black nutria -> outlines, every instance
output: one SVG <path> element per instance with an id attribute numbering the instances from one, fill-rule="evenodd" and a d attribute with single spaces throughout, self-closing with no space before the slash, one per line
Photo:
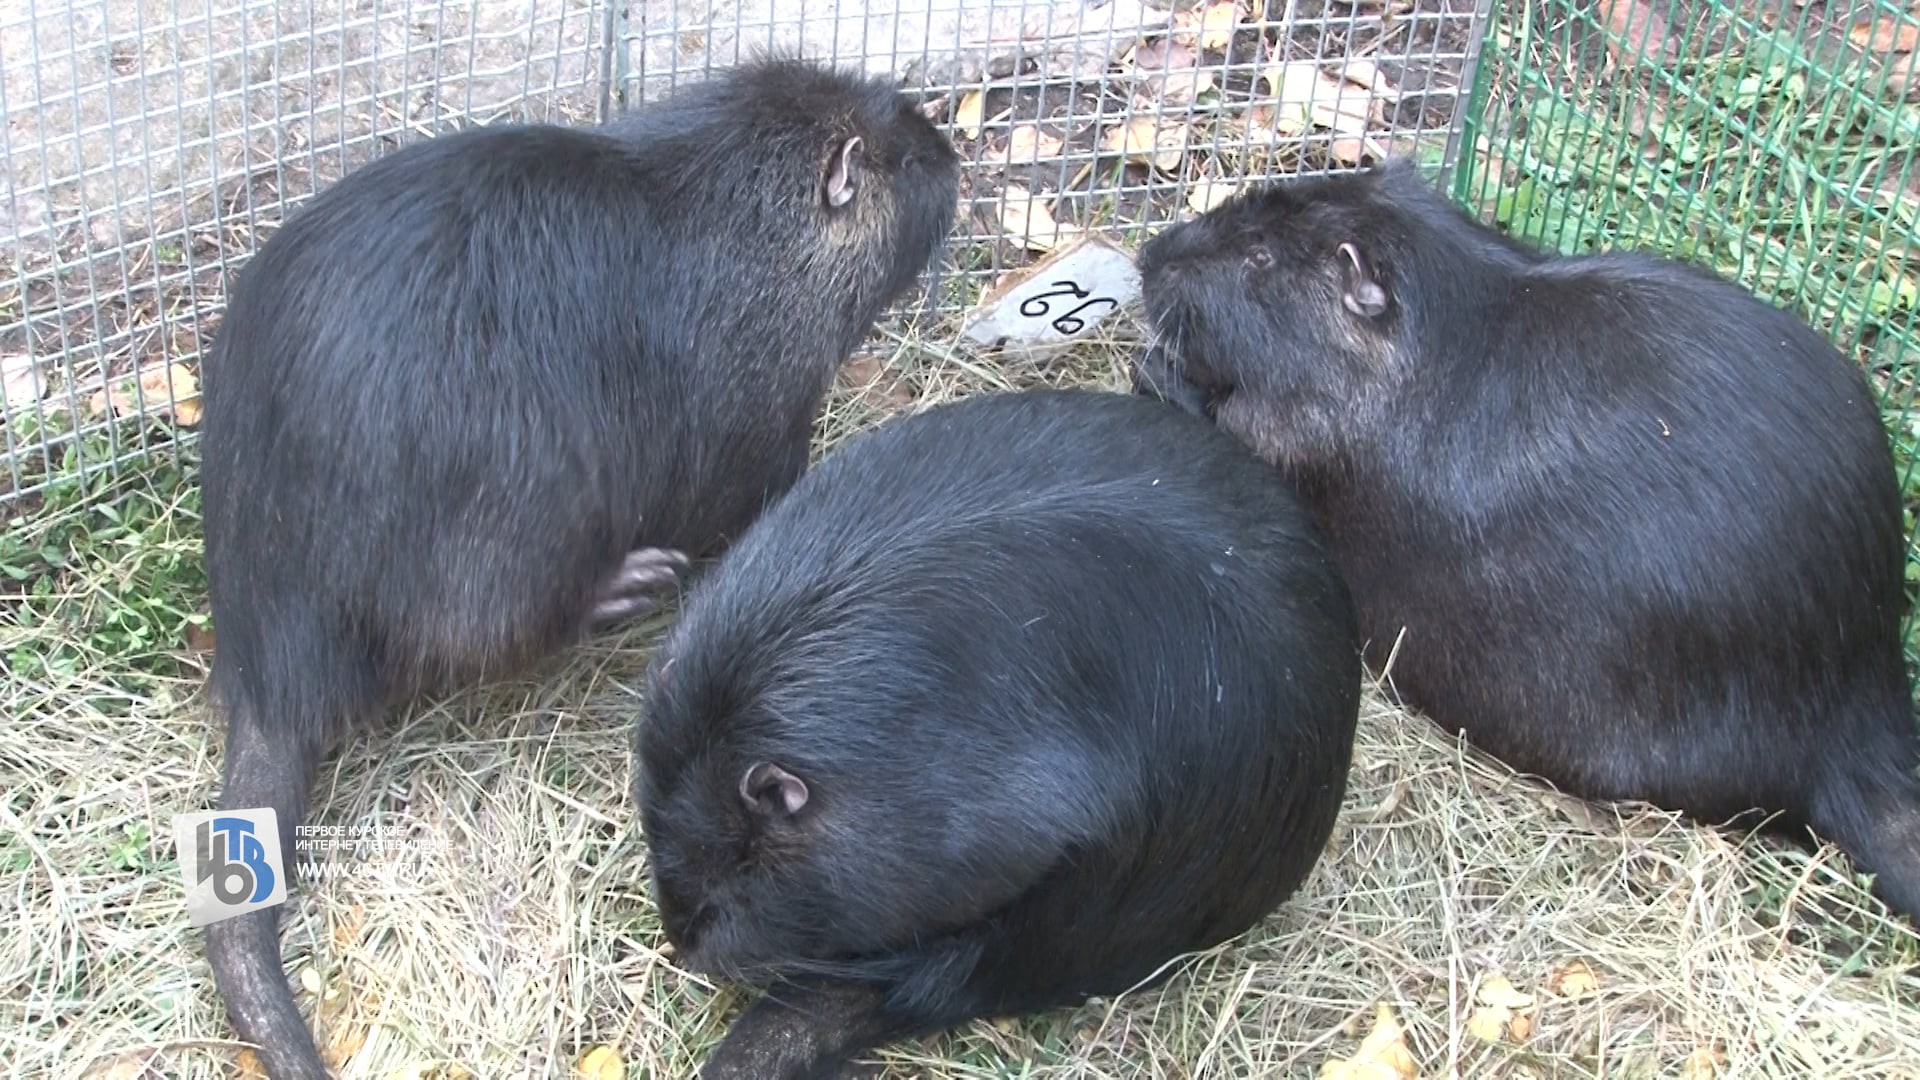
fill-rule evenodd
<path id="1" fill-rule="evenodd" d="M 1327 842 L 1345 788 L 1360 689 L 1359 641 L 1347 593 L 1306 509 L 1252 453 L 1202 422 L 1138 397 L 1085 390 L 980 396 L 887 424 L 828 456 L 748 532 L 693 591 L 657 656 L 639 729 L 636 786 L 663 925 L 683 965 L 770 988 L 736 1023 L 702 1072 L 709 1080 L 793 1080 L 841 1076 L 848 1059 L 878 1045 L 984 1017 L 1036 1012 L 1158 981 L 1163 964 L 1246 931 L 1296 890 Z"/>
<path id="2" fill-rule="evenodd" d="M 229 715 L 221 809 L 274 808 L 288 864 L 318 760 L 354 726 L 409 698 L 503 675 L 572 641 L 588 627 L 654 610 L 692 560 L 716 554 L 804 470 L 812 421 L 837 367 L 941 247 L 957 203 L 957 155 L 897 91 L 795 60 L 750 63 L 603 128 L 479 127 L 414 144 L 359 169 L 294 213 L 242 272 L 207 364 L 203 475 L 206 555 L 218 643 L 211 688 Z M 231 1021 L 278 1079 L 326 1075 L 283 973 L 274 908 L 212 925 L 207 948 Z"/>
<path id="3" fill-rule="evenodd" d="M 1892 908 L 1920 915 L 1920 748 L 1901 651 L 1904 549 L 1900 493 L 1873 392 L 1861 372 L 1804 322 L 1698 267 L 1627 252 L 1563 258 L 1537 251 L 1472 220 L 1398 162 L 1380 170 L 1268 186 L 1158 235 L 1139 254 L 1145 302 L 1158 334 L 1136 381 L 1217 420 L 1296 482 L 1312 504 L 1355 595 L 1371 666 L 1386 664 L 1402 701 L 1517 767 L 1588 798 L 1643 800 L 1719 824 L 1759 810 L 1804 837 L 1809 826 L 1858 858 Z"/>

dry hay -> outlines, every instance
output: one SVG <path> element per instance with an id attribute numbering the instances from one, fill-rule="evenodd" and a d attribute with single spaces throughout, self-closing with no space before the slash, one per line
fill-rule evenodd
<path id="1" fill-rule="evenodd" d="M 1326 1062 L 1351 1057 L 1385 1002 L 1403 1027 L 1423 1077 L 1920 1076 L 1920 938 L 1875 913 L 1830 851 L 1810 855 L 1687 825 L 1666 814 L 1577 804 L 1489 763 L 1369 694 L 1345 811 L 1326 857 L 1299 896 L 1242 939 L 1196 958 L 1164 988 L 900 1045 L 882 1055 L 892 1077 L 1316 1077 Z M 521 680 L 428 703 L 357 739 L 326 763 L 315 793 L 318 823 L 407 826 L 445 846 L 442 856 L 401 856 L 295 894 L 284 936 L 301 1006 L 321 1013 L 326 1050 L 348 1076 L 565 1076 L 591 1047 L 615 1045 L 629 1077 L 689 1076 L 743 998 L 675 968 L 645 894 L 645 863 L 626 798 L 638 681 L 659 622 L 592 641 Z M 208 805 L 215 791 L 218 735 L 203 715 L 194 678 L 135 699 L 108 699 L 98 670 L 4 692 L 12 722 L 0 738 L 0 825 L 18 858 L 0 869 L 10 917 L 0 927 L 0 1073 L 100 1077 L 233 1075 L 236 1050 L 183 910 L 169 817 Z M 1087 348 L 1055 366 L 970 360 L 918 340 L 896 340 L 892 351 L 850 364 L 822 427 L 822 446 L 893 413 L 971 392 L 1052 383 L 1124 386 L 1125 342 Z M 1496 974 L 1533 1000 L 1497 1032 L 1473 1019 Z M 151 839 L 116 866 L 108 853 L 142 825 Z"/>

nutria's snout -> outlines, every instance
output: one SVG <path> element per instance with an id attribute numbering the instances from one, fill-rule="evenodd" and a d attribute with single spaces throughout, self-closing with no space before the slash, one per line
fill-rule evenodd
<path id="1" fill-rule="evenodd" d="M 710 904 L 703 904 L 690 911 L 676 912 L 670 917 L 663 908 L 661 912 L 663 930 L 673 946 L 676 964 L 686 970 L 707 975 L 719 975 L 717 951 L 713 946 L 711 931 L 716 923 L 716 911 Z"/>
<path id="2" fill-rule="evenodd" d="M 1132 389 L 1135 394 L 1160 399 L 1198 417 L 1211 421 L 1213 417 L 1213 395 L 1204 387 L 1198 385 L 1187 377 L 1184 363 L 1176 352 L 1164 341 L 1156 341 L 1132 364 Z"/>

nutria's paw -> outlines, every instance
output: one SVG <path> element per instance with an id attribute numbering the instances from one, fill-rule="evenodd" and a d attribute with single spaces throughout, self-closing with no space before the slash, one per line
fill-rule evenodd
<path id="1" fill-rule="evenodd" d="M 678 550 L 659 548 L 641 548 L 629 552 L 620 566 L 599 589 L 590 616 L 591 623 L 598 628 L 659 611 L 661 596 L 678 587 L 691 564 L 687 556 Z"/>

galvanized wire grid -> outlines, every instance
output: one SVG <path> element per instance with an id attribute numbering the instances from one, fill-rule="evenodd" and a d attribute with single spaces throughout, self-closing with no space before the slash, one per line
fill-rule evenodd
<path id="1" fill-rule="evenodd" d="M 0 505 L 39 491 L 53 478 L 92 474 L 165 444 L 193 420 L 194 371 L 217 320 L 226 278 L 292 207 L 366 160 L 407 140 L 461 124 L 511 118 L 591 120 L 604 74 L 604 11 L 576 0 L 458 3 L 369 0 L 332 5 L 261 0 L 167 3 L 139 0 L 44 4 L 17 1 L 0 6 L 0 160 L 5 163 L 0 219 L 8 257 L 0 269 L 0 396 L 6 418 Z"/>
<path id="2" fill-rule="evenodd" d="M 949 315 L 968 306 L 1000 274 L 1083 230 L 1129 241 L 1250 177 L 1322 170 L 1407 152 L 1441 165 L 1456 137 L 1487 0 L 903 0 L 641 0 L 471 0 L 465 3 L 359 0 L 339 5 L 241 0 L 195 3 L 104 0 L 0 6 L 0 155 L 9 183 L 0 210 L 12 257 L 0 269 L 0 398 L 6 417 L 0 504 L 18 503 L 56 479 L 108 470 L 192 431 L 198 358 L 216 327 L 226 280 L 291 208 L 378 153 L 454 126 L 511 119 L 593 122 L 770 46 L 893 76 L 920 95 L 967 157 L 964 218 L 947 260 L 908 311 Z"/>
<path id="3" fill-rule="evenodd" d="M 1707 265 L 1810 321 L 1863 364 L 1880 394 L 1910 514 L 1920 503 L 1920 418 L 1914 409 L 1920 300 L 1920 176 L 1914 168 L 1920 121 L 1915 63 L 1920 24 L 1908 4 L 1881 0 L 1840 0 L 1824 5 L 1679 4 L 1668 0 L 1506 3 L 1499 46 L 1489 46 L 1466 117 L 1469 152 L 1463 154 L 1454 194 L 1511 231 L 1568 252 L 1623 246 L 1674 255 Z M 1908 590 L 1920 581 L 1920 544 L 1909 543 Z M 1909 618 L 1906 638 L 1912 652 L 1915 620 Z"/>
<path id="4" fill-rule="evenodd" d="M 948 265 L 932 276 L 918 312 L 948 315 L 964 310 L 1002 274 L 1085 232 L 1136 242 L 1144 231 L 1203 208 L 1247 180 L 1330 170 L 1394 155 L 1419 155 L 1437 170 L 1449 160 L 1490 0 L 1398 0 L 1352 3 L 1317 0 L 1157 0 L 1106 0 L 1098 7 L 1071 0 L 767 0 L 750 17 L 743 2 L 722 17 L 690 22 L 675 9 L 651 20 L 619 18 L 615 30 L 615 106 L 651 99 L 758 50 L 795 51 L 899 77 L 961 149 L 966 162 L 963 214 Z"/>

